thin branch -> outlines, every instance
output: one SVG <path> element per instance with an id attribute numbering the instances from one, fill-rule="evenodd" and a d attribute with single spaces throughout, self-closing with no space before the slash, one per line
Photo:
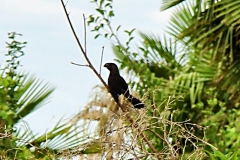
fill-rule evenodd
<path id="1" fill-rule="evenodd" d="M 158 154 L 158 152 L 154 147 L 150 141 L 149 141 L 145 135 L 140 129 L 138 126 L 137 128 L 136 128 L 140 135 L 148 145 L 151 150 L 155 153 L 157 154 L 158 159 L 162 160 L 162 156 L 161 158 L 160 154 Z M 135 123 L 133 119 L 128 115 L 130 114 L 126 114 L 126 116 L 131 123 L 134 124 Z"/>
<path id="2" fill-rule="evenodd" d="M 71 64 L 79 66 L 89 67 L 89 65 L 85 64 L 86 65 L 79 64 L 72 62 L 71 63 Z"/>
<path id="3" fill-rule="evenodd" d="M 101 77 L 101 71 L 102 65 L 102 61 L 104 49 L 104 45 L 102 48 L 101 58 L 100 63 L 100 70 L 99 73 Z"/>
<path id="4" fill-rule="evenodd" d="M 86 44 L 87 43 L 86 40 L 86 32 L 87 34 L 86 29 L 86 19 L 84 14 L 83 13 L 84 25 L 84 45 L 85 53 L 87 53 L 87 49 Z"/>
<path id="5" fill-rule="evenodd" d="M 66 6 L 64 4 L 63 0 L 61 0 L 62 5 L 66 16 L 67 16 L 67 19 L 72 31 L 77 42 L 79 47 L 80 47 L 81 52 L 84 54 L 85 54 L 85 51 L 84 51 L 79 39 L 77 37 L 76 33 L 72 24 L 68 13 L 67 14 Z"/>
<path id="6" fill-rule="evenodd" d="M 172 157 L 173 155 L 175 159 L 176 158 L 178 154 L 171 144 L 170 143 L 168 139 L 163 137 L 154 131 L 150 129 L 146 129 L 148 130 L 164 141 L 165 141 L 165 144 L 166 142 L 169 147 L 171 152 L 172 152 Z M 173 153 L 174 152 L 176 153 Z"/>
<path id="7" fill-rule="evenodd" d="M 67 1 L 64 6 L 66 7 L 68 3 L 68 1 Z"/>
<path id="8" fill-rule="evenodd" d="M 92 64 L 87 56 L 87 55 L 82 46 L 79 39 L 78 38 L 73 26 L 68 13 L 67 12 L 66 6 L 64 4 L 63 0 L 61 0 L 61 3 L 62 5 L 66 16 L 72 32 L 75 38 L 80 49 L 84 56 L 84 57 L 86 60 L 89 66 L 97 76 L 106 88 L 107 88 L 109 91 L 108 86 L 102 78 L 98 73 L 95 68 L 94 68 Z M 85 22 L 85 19 L 84 20 Z M 86 33 L 86 30 L 85 31 Z"/>

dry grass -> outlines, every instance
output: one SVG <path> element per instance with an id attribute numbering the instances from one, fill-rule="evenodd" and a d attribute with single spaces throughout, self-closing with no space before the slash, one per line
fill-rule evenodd
<path id="1" fill-rule="evenodd" d="M 122 97 L 121 103 L 127 107 L 128 112 L 122 112 L 113 101 L 110 95 L 106 97 L 107 91 L 104 87 L 98 86 L 94 90 L 89 103 L 86 108 L 78 118 L 80 119 L 84 119 L 90 130 L 94 131 L 94 136 L 90 137 L 88 142 L 76 148 L 67 154 L 65 154 L 65 159 L 70 159 L 70 157 L 79 155 L 78 159 L 141 159 L 145 158 L 150 159 L 167 159 L 171 160 L 176 159 L 201 159 L 206 156 L 202 147 L 202 145 L 210 145 L 202 139 L 195 136 L 195 130 L 202 130 L 204 133 L 204 128 L 198 125 L 190 123 L 189 119 L 183 122 L 174 122 L 174 116 L 179 111 L 172 111 L 170 107 L 174 102 L 182 98 L 180 97 L 170 97 L 163 103 L 159 106 L 151 105 L 145 105 L 148 107 L 140 110 L 133 109 L 131 105 Z M 150 142 L 158 149 L 158 153 L 153 152 L 146 143 L 141 135 L 141 132 L 145 134 Z M 82 154 L 88 149 L 95 147 L 100 152 L 93 154 Z M 134 121 L 134 123 L 129 123 L 127 115 L 129 114 Z M 190 146 L 191 148 L 191 152 L 186 152 Z M 150 117 L 148 110 L 152 112 Z M 164 110 L 160 110 L 160 108 L 164 108 Z"/>

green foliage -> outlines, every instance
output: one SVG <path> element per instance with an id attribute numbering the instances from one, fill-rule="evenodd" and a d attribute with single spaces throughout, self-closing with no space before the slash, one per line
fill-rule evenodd
<path id="1" fill-rule="evenodd" d="M 110 21 L 112 16 L 113 18 L 114 14 L 114 13 L 112 5 L 112 0 L 103 0 L 99 1 L 95 0 L 93 1 L 91 1 L 91 3 L 95 3 L 97 7 L 96 6 L 96 10 L 99 14 L 99 16 L 90 15 L 88 19 L 87 24 L 89 25 L 93 23 L 95 24 L 94 28 L 91 31 L 96 33 L 95 38 L 97 38 L 100 36 L 102 36 L 106 38 L 110 38 L 115 34 L 111 34 L 112 30 L 113 31 L 112 27 L 110 27 Z M 101 34 L 101 32 L 100 31 L 106 28 L 104 27 L 107 26 L 109 27 L 105 34 Z M 116 31 L 118 30 L 120 26 L 118 27 L 117 27 Z"/>
<path id="2" fill-rule="evenodd" d="M 47 98 L 53 91 L 55 89 L 48 84 L 41 86 L 42 82 L 34 77 L 35 76 L 30 76 L 26 74 L 19 73 L 19 67 L 21 66 L 19 58 L 24 55 L 23 49 L 25 46 L 26 42 L 21 42 L 16 40 L 16 36 L 22 36 L 14 32 L 8 34 L 9 36 L 10 42 L 7 42 L 7 46 L 8 50 L 6 54 L 6 63 L 2 70 L 0 78 L 0 94 L 2 95 L 0 99 L 1 109 L 1 121 L 3 121 L 1 128 L 7 129 L 11 129 L 19 120 L 23 118 L 36 109 L 47 100 Z"/>
<path id="3" fill-rule="evenodd" d="M 192 123 L 199 124 L 205 128 L 204 131 L 195 128 L 197 136 L 207 141 L 220 150 L 211 153 L 212 149 L 207 145 L 202 145 L 212 159 L 237 159 L 239 155 L 237 151 L 240 147 L 239 138 L 239 104 L 240 100 L 239 91 L 239 44 L 239 14 L 237 6 L 240 2 L 239 0 L 223 0 L 219 1 L 209 0 L 192 1 L 182 0 L 170 0 L 162 2 L 162 10 L 168 9 L 174 6 L 174 11 L 168 27 L 170 38 L 160 38 L 155 35 L 148 35 L 140 32 L 141 44 L 137 44 L 137 49 L 133 50 L 136 46 L 133 47 L 131 43 L 134 39 L 131 30 L 122 33 L 127 33 L 127 40 L 123 41 L 119 39 L 117 32 L 121 31 L 118 26 L 115 32 L 112 28 L 110 21 L 113 17 L 106 14 L 107 7 L 103 7 L 99 3 L 105 4 L 105 1 L 95 1 L 98 7 L 100 6 L 104 14 L 98 12 L 98 16 L 91 15 L 89 25 L 97 25 L 99 21 L 107 20 L 107 26 L 103 25 L 97 30 L 92 29 L 96 34 L 96 38 L 100 35 L 108 34 L 111 42 L 113 45 L 113 50 L 122 69 L 127 69 L 128 73 L 134 77 L 131 81 L 131 87 L 137 91 L 141 96 L 147 96 L 145 103 L 159 108 L 159 112 L 164 110 L 163 105 L 168 97 L 173 95 L 183 97 L 171 105 L 171 111 L 178 111 L 172 119 L 179 122 L 190 119 Z M 148 133 L 148 137 L 152 139 L 156 148 L 163 149 L 162 140 L 152 133 Z M 157 117 L 161 117 L 161 114 L 155 113 L 149 108 L 148 114 Z M 163 134 L 163 130 L 157 129 L 156 133 Z M 191 152 L 191 147 L 186 152 Z M 162 124 L 157 124 L 160 128 Z"/>
<path id="4" fill-rule="evenodd" d="M 4 120 L 4 124 L 6 127 L 6 129 L 11 129 L 12 127 L 18 120 L 14 112 L 15 111 L 21 107 L 16 103 L 18 102 L 18 98 L 15 96 L 19 93 L 17 89 L 20 87 L 20 82 L 23 76 L 24 75 L 19 75 L 16 73 L 17 69 L 20 65 L 20 61 L 17 59 L 24 55 L 23 51 L 22 50 L 25 46 L 26 42 L 20 42 L 16 40 L 15 39 L 16 35 L 21 35 L 14 32 L 8 34 L 9 38 L 12 41 L 9 43 L 7 43 L 8 52 L 5 54 L 6 58 L 7 58 L 5 67 L 2 70 L 0 82 L 0 86 L 1 86 L 0 90 L 0 94 L 2 95 L 0 99 L 1 108 L 0 117 L 2 117 L 0 121 Z M 1 128 L 3 127 L 2 125 Z"/>
<path id="5" fill-rule="evenodd" d="M 31 75 L 18 72 L 21 65 L 19 58 L 24 55 L 23 49 L 27 43 L 16 40 L 17 37 L 22 35 L 14 32 L 8 34 L 10 42 L 7 42 L 7 46 L 8 50 L 6 54 L 6 61 L 0 73 L 0 146 L 0 159 L 8 160 L 17 159 L 39 159 L 43 160 L 56 159 L 64 151 L 77 146 L 86 140 L 83 136 L 84 127 L 78 125 L 75 116 L 68 121 L 63 122 L 61 120 L 49 131 L 45 134 L 41 135 L 33 133 L 31 129 L 27 127 L 29 125 L 24 120 L 25 117 L 44 105 L 44 104 L 48 99 L 50 94 L 54 91 L 54 87 L 53 87 L 47 83 L 43 85 L 43 81 L 38 79 Z M 20 127 L 20 123 L 24 124 L 24 128 Z"/>
<path id="6" fill-rule="evenodd" d="M 34 95 L 34 92 L 34 91 L 28 89 L 31 88 L 33 83 L 36 79 L 31 78 L 31 81 L 26 80 L 27 76 L 18 73 L 18 70 L 21 65 L 19 58 L 24 55 L 23 49 L 27 42 L 21 42 L 16 40 L 16 37 L 21 35 L 14 32 L 7 34 L 10 41 L 6 43 L 8 50 L 6 54 L 5 53 L 6 59 L 6 64 L 2 69 L 0 75 L 0 95 L 1 93 L 0 102 L 0 127 L 1 137 L 0 141 L 1 159 L 11 159 L 15 158 L 26 159 L 35 157 L 30 151 L 30 150 L 23 146 L 17 146 L 18 137 L 17 136 L 17 131 L 14 126 L 18 123 L 21 118 L 23 118 L 28 114 L 20 114 L 19 110 L 29 113 L 34 109 L 36 109 L 37 105 L 30 108 L 26 100 L 24 102 L 24 97 L 25 97 L 24 93 L 28 90 L 28 93 Z M 45 93 L 50 94 L 53 90 L 52 88 Z M 39 94 L 35 94 L 35 96 L 43 97 Z M 47 89 L 47 85 L 46 87 L 42 89 Z M 31 101 L 30 99 L 27 100 Z"/>
<path id="7" fill-rule="evenodd" d="M 214 153 L 212 153 L 208 151 L 206 151 L 209 155 L 211 159 L 212 160 L 220 160 L 218 159 L 223 160 L 238 160 L 240 155 L 239 152 L 239 150 L 237 150 L 233 152 L 228 152 L 227 154 L 223 154 L 223 153 L 213 148 L 212 147 L 213 152 Z"/>

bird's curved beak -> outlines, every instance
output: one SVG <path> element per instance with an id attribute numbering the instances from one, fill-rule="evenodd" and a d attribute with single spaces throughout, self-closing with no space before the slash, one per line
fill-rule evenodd
<path id="1" fill-rule="evenodd" d="M 104 67 L 108 68 L 108 64 L 106 63 L 105 65 L 104 63 Z"/>

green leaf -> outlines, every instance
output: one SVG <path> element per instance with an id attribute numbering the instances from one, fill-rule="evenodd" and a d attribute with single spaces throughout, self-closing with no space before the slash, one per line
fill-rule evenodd
<path id="1" fill-rule="evenodd" d="M 89 142 L 85 145 L 87 145 L 87 147 L 85 147 L 85 149 L 80 152 L 83 154 L 92 154 L 101 153 L 103 150 L 102 143 L 100 142 Z"/>
<path id="2" fill-rule="evenodd" d="M 102 15 L 104 15 L 105 10 L 98 8 L 95 10 L 97 11 Z"/>
<path id="3" fill-rule="evenodd" d="M 94 19 L 93 15 L 90 15 L 88 18 L 87 24 L 89 25 L 94 22 L 95 19 Z"/>
<path id="4" fill-rule="evenodd" d="M 162 0 L 161 11 L 163 11 L 175 6 L 185 1 L 186 0 Z"/>
<path id="5" fill-rule="evenodd" d="M 119 25 L 116 29 L 117 32 L 120 28 L 122 26 L 120 25 Z"/>
<path id="6" fill-rule="evenodd" d="M 94 39 L 96 39 L 102 34 L 98 34 L 96 35 L 95 35 Z"/>
<path id="7" fill-rule="evenodd" d="M 111 12 L 110 10 L 108 16 L 111 17 L 115 16 L 114 15 L 114 13 L 111 9 Z"/>
<path id="8" fill-rule="evenodd" d="M 126 32 L 130 37 L 131 35 L 135 30 L 135 28 L 131 29 L 130 31 L 126 30 L 123 31 Z"/>
<path id="9" fill-rule="evenodd" d="M 111 3 L 107 3 L 106 2 L 105 7 L 109 7 L 112 8 L 112 7 Z"/>
<path id="10" fill-rule="evenodd" d="M 100 0 L 100 4 L 99 2 L 100 6 L 101 8 L 102 6 L 102 5 L 104 2 L 104 0 Z"/>

